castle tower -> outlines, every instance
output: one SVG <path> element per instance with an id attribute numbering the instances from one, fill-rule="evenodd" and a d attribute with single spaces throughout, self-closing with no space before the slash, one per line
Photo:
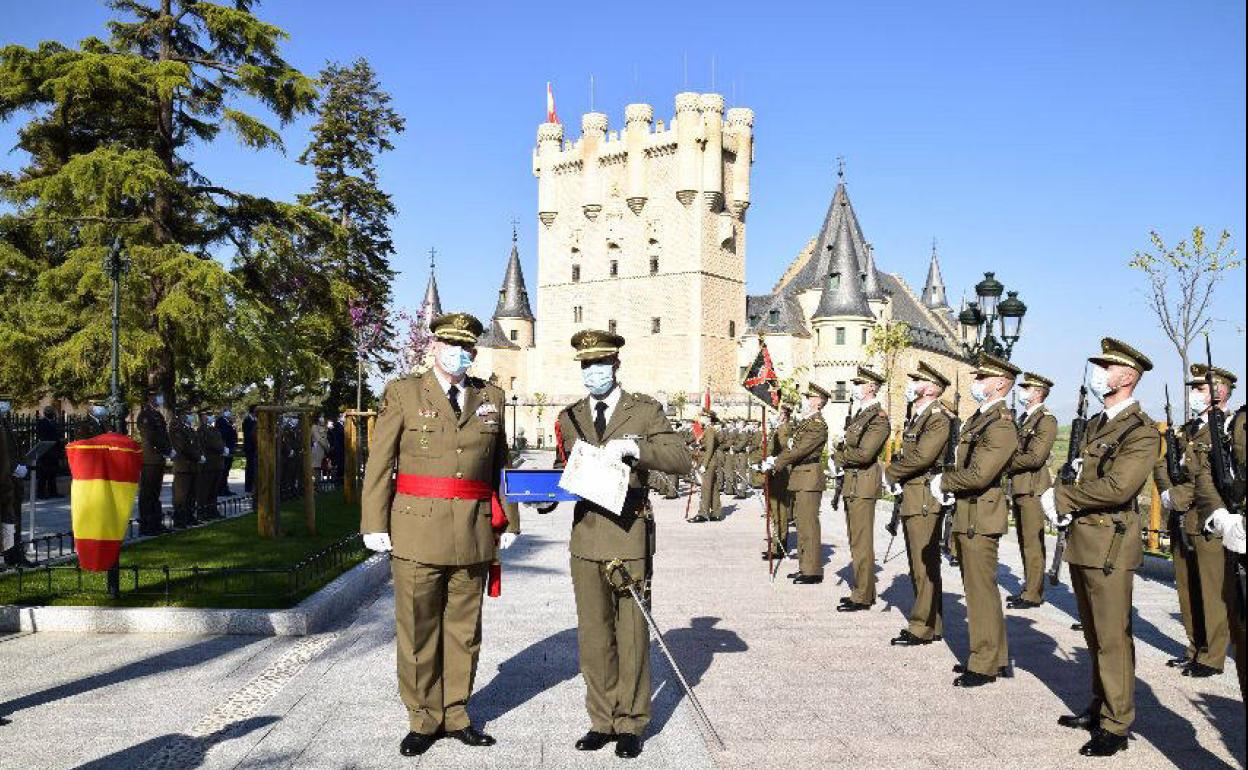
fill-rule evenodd
<path id="1" fill-rule="evenodd" d="M 877 320 L 882 321 L 891 320 L 888 312 L 888 297 L 883 288 L 876 267 L 873 246 L 867 242 L 865 260 L 861 276 L 863 284 L 864 294 L 872 313 Z"/>
<path id="2" fill-rule="evenodd" d="M 834 240 L 829 251 L 828 272 L 824 281 L 819 303 L 811 317 L 815 333 L 814 356 L 814 378 L 832 391 L 836 402 L 842 402 L 847 398 L 846 388 L 856 366 L 864 361 L 869 332 L 876 323 L 863 284 L 860 266 L 865 261 L 857 251 L 851 234 L 852 226 L 847 216 L 841 216 Z"/>
<path id="3" fill-rule="evenodd" d="M 832 267 L 834 243 L 844 221 L 854 256 L 855 271 L 860 274 L 866 272 L 865 258 L 867 253 L 866 243 L 844 181 L 843 167 L 838 170 L 838 181 L 808 261 L 789 283 L 788 291 L 797 295 L 805 316 L 809 318 L 814 314 L 822 298 L 823 288 Z"/>
<path id="4" fill-rule="evenodd" d="M 593 112 L 582 116 L 580 139 L 565 143 L 561 124 L 540 124 L 532 167 L 538 182 L 538 240 L 537 315 L 543 323 L 536 326 L 528 382 L 541 381 L 544 393 L 555 400 L 582 394 L 579 370 L 569 362 L 569 338 L 577 329 L 613 328 L 625 337 L 621 378 L 625 385 L 656 393 L 699 392 L 709 383 L 713 391 L 736 392 L 736 341 L 745 328 L 745 211 L 749 204 L 749 166 L 752 159 L 752 112 L 742 107 L 725 111 L 722 95 L 685 92 L 675 96 L 675 116 L 667 125 L 654 119 L 654 108 L 643 103 L 625 106 L 623 132 L 611 131 L 608 114 Z"/>
<path id="5" fill-rule="evenodd" d="M 926 307 L 935 311 L 948 311 L 952 308 L 948 303 L 945 285 L 940 270 L 935 239 L 933 240 L 932 249 L 926 281 L 922 293 L 921 300 Z"/>
<path id="6" fill-rule="evenodd" d="M 442 308 L 435 275 L 436 267 L 436 250 L 430 248 L 430 274 L 425 294 L 420 307 L 423 326 L 428 329 L 433 319 L 442 314 Z"/>
<path id="7" fill-rule="evenodd" d="M 512 246 L 502 285 L 499 291 L 499 297 L 492 321 L 498 325 L 507 340 L 522 348 L 531 348 L 534 344 L 534 317 L 531 311 L 528 294 L 523 275 L 518 252 L 516 229 L 513 227 Z"/>

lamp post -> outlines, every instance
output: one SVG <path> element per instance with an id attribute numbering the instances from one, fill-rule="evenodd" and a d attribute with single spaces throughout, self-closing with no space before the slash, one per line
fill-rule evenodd
<path id="1" fill-rule="evenodd" d="M 1018 291 L 1006 291 L 1006 286 L 996 279 L 994 272 L 986 272 L 983 280 L 975 285 L 977 301 L 969 302 L 958 316 L 963 350 L 967 357 L 973 357 L 983 353 L 1009 359 L 1014 345 L 1021 336 L 1021 324 L 1027 309 L 1025 304 L 1018 298 Z M 1005 300 L 1000 299 L 1003 293 L 1007 295 Z"/>
<path id="2" fill-rule="evenodd" d="M 128 273 L 130 265 L 129 259 L 123 255 L 121 236 L 116 236 L 104 261 L 104 269 L 112 283 L 111 333 L 111 375 L 108 408 L 113 420 L 113 427 L 116 432 L 124 434 L 126 430 L 125 404 L 120 383 L 119 358 L 120 314 L 121 309 L 120 294 L 120 285 L 122 277 Z"/>
<path id="3" fill-rule="evenodd" d="M 517 429 L 518 417 L 518 395 L 514 394 L 510 398 L 511 405 L 513 412 L 512 447 L 517 450 L 519 446 L 518 439 Z"/>

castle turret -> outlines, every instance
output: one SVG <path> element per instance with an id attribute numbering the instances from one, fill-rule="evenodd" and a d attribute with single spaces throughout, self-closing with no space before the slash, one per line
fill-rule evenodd
<path id="1" fill-rule="evenodd" d="M 735 155 L 732 168 L 732 188 L 727 194 L 733 214 L 740 218 L 748 207 L 750 202 L 749 180 L 753 154 L 752 128 L 754 117 L 753 111 L 748 108 L 734 107 L 727 111 L 727 120 L 735 141 Z"/>
<path id="2" fill-rule="evenodd" d="M 824 283 L 820 301 L 812 317 L 817 322 L 821 319 L 839 319 L 850 318 L 870 320 L 874 317 L 869 306 L 858 266 L 859 259 L 850 236 L 848 222 L 842 217 L 831 251 L 830 269 Z"/>
<path id="3" fill-rule="evenodd" d="M 645 143 L 653 121 L 653 109 L 649 104 L 627 104 L 625 111 L 625 133 L 627 157 L 627 172 L 626 203 L 635 214 L 640 213 L 647 200 L 645 155 L 644 154 Z"/>
<path id="4" fill-rule="evenodd" d="M 707 93 L 701 95 L 699 102 L 702 118 L 703 145 L 701 183 L 705 200 L 710 211 L 722 210 L 724 197 L 723 186 L 723 128 L 724 100 L 721 94 Z"/>
<path id="5" fill-rule="evenodd" d="M 590 220 L 595 220 L 602 209 L 602 186 L 599 165 L 599 154 L 601 146 L 605 141 L 608 128 L 608 118 L 605 113 L 591 112 L 582 115 L 582 134 L 580 143 L 582 164 L 582 180 L 583 184 L 582 199 L 583 214 Z"/>
<path id="6" fill-rule="evenodd" d="M 534 153 L 534 172 L 538 179 L 538 219 L 547 227 L 552 226 L 558 212 L 558 207 L 555 193 L 554 166 L 562 149 L 563 137 L 563 126 L 559 123 L 544 123 L 539 125 L 537 133 L 537 147 Z"/>
<path id="7" fill-rule="evenodd" d="M 947 311 L 951 309 L 948 303 L 946 291 L 939 265 L 935 240 L 933 243 L 926 281 L 920 299 L 926 307 L 935 311 Z"/>
<path id="8" fill-rule="evenodd" d="M 699 144 L 703 133 L 699 94 L 692 92 L 682 92 L 675 96 L 677 144 L 677 175 L 676 196 L 684 206 L 688 206 L 694 198 L 700 186 L 701 169 Z"/>
<path id="9" fill-rule="evenodd" d="M 499 298 L 494 313 L 493 320 L 501 329 L 506 336 L 507 340 L 523 348 L 533 347 L 534 341 L 534 320 L 519 258 L 516 232 L 513 227 L 512 246 L 503 282 L 499 291 Z"/>
<path id="10" fill-rule="evenodd" d="M 863 264 L 864 268 L 861 274 L 863 285 L 864 295 L 873 314 L 877 319 L 884 319 L 888 298 L 882 286 L 876 267 L 873 247 L 869 242 L 866 246 L 866 256 Z"/>
<path id="11" fill-rule="evenodd" d="M 422 316 L 422 324 L 427 330 L 433 319 L 442 314 L 442 308 L 435 275 L 435 264 L 432 256 L 435 252 L 431 249 L 430 274 L 425 294 L 420 307 L 420 312 Z"/>

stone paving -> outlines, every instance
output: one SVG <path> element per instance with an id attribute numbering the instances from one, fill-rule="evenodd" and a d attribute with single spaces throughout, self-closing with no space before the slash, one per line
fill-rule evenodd
<path id="1" fill-rule="evenodd" d="M 1232 663 L 1223 677 L 1191 681 L 1163 664 L 1183 648 L 1172 585 L 1137 577 L 1137 717 L 1131 749 L 1110 760 L 1087 760 L 1076 754 L 1084 735 L 1056 726 L 1056 716 L 1086 703 L 1089 665 L 1081 634 L 1072 630 L 1074 599 L 1063 585 L 1040 610 L 1006 612 L 1015 676 L 972 692 L 953 688 L 951 666 L 966 655 L 965 607 L 956 570 L 945 567 L 947 641 L 913 649 L 890 648 L 886 641 L 902 626 L 911 595 L 903 555 L 892 558 L 879 572 L 881 600 L 871 611 L 849 615 L 833 612 L 849 570 L 843 515 L 823 510 L 827 578 L 821 587 L 767 581 L 758 499 L 728 501 L 728 519 L 720 524 L 685 525 L 683 501 L 659 501 L 655 612 L 669 644 L 728 746 L 722 753 L 708 748 L 670 670 L 655 647 L 655 714 L 644 755 L 626 766 L 640 768 L 704 768 L 1087 767 L 1243 767 L 1245 721 Z M 501 741 L 493 749 L 472 749 L 442 741 L 420 760 L 402 759 L 395 750 L 407 724 L 394 681 L 392 592 L 386 587 L 334 630 L 304 638 L 34 635 L 0 637 L 0 660 L 11 675 L 0 678 L 0 712 L 14 721 L 0 731 L 0 768 L 359 768 L 404 766 L 436 768 L 591 767 L 623 763 L 608 752 L 580 755 L 570 745 L 585 729 L 566 547 L 571 510 L 565 506 L 550 516 L 527 516 L 524 535 L 506 557 L 503 598 L 486 601 L 484 647 L 471 714 Z M 1017 591 L 1020 572 L 1017 547 L 1007 537 L 999 583 L 1004 594 Z M 887 515 L 881 505 L 876 550 L 883 556 Z"/>

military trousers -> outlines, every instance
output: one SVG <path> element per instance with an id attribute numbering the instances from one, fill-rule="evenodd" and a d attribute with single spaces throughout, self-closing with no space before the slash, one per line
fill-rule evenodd
<path id="1" fill-rule="evenodd" d="M 198 474 L 192 471 L 175 471 L 173 478 L 172 489 L 173 516 L 175 526 L 187 526 L 194 520 L 196 481 Z"/>
<path id="2" fill-rule="evenodd" d="M 847 527 L 851 556 L 854 583 L 850 600 L 860 604 L 873 605 L 876 599 L 874 535 L 876 499 L 855 497 L 845 499 Z"/>
<path id="3" fill-rule="evenodd" d="M 959 560 L 959 566 L 965 590 L 970 654 L 966 666 L 968 670 L 985 675 L 996 676 L 1000 668 L 1008 665 L 1009 657 L 1002 603 L 997 584 L 998 557 L 1000 536 L 979 534 L 971 537 L 964 533 L 955 533 L 955 544 Z"/>
<path id="4" fill-rule="evenodd" d="M 1101 728 L 1116 735 L 1126 735 L 1134 718 L 1135 659 L 1131 618 L 1134 571 L 1118 568 L 1106 575 L 1102 568 L 1072 565 L 1070 567 L 1072 589 L 1076 597 L 1080 620 L 1092 663 L 1092 700 L 1089 711 L 1099 715 Z"/>
<path id="5" fill-rule="evenodd" d="M 1197 569 L 1199 573 L 1199 597 L 1205 635 L 1205 649 L 1199 651 L 1196 658 L 1198 662 L 1219 670 L 1224 668 L 1227 648 L 1230 643 L 1226 604 L 1223 598 L 1223 588 L 1227 576 L 1225 553 L 1221 538 L 1200 534 L 1191 536 Z"/>
<path id="6" fill-rule="evenodd" d="M 643 615 L 628 591 L 612 588 L 603 572 L 604 563 L 572 556 L 571 570 L 578 622 L 578 645 L 580 669 L 586 688 L 586 706 L 592 730 L 605 733 L 641 735 L 650 721 L 651 684 L 649 630 Z M 623 565 L 635 579 L 645 575 L 645 560 L 625 560 Z"/>
<path id="7" fill-rule="evenodd" d="M 717 462 L 707 466 L 703 475 L 699 511 L 702 516 L 714 520 L 720 519 L 722 515 L 720 498 L 722 478 L 722 465 Z"/>
<path id="8" fill-rule="evenodd" d="M 1188 642 L 1185 653 L 1188 660 L 1196 660 L 1207 648 L 1204 624 L 1204 613 L 1201 607 L 1200 575 L 1194 547 L 1185 549 L 1176 526 L 1171 526 L 1171 544 L 1176 586 L 1181 620 Z"/>
<path id="9" fill-rule="evenodd" d="M 787 552 L 788 531 L 792 517 L 792 494 L 787 491 L 787 478 L 773 477 L 768 480 L 767 487 L 771 519 L 771 542 Z"/>
<path id="10" fill-rule="evenodd" d="M 1241 593 L 1242 589 L 1238 580 L 1237 563 L 1241 563 L 1244 558 L 1226 549 L 1225 554 L 1226 570 L 1223 585 L 1223 601 L 1227 609 L 1229 635 L 1234 654 L 1242 700 L 1245 698 L 1246 680 L 1248 673 L 1248 657 L 1245 653 L 1246 637 L 1244 606 L 1245 596 Z"/>
<path id="11" fill-rule="evenodd" d="M 943 611 L 941 565 L 941 530 L 942 516 L 933 513 L 903 517 L 902 521 L 903 531 L 909 562 L 910 575 L 914 592 L 914 602 L 909 615 L 908 631 L 921 640 L 943 635 Z"/>
<path id="12" fill-rule="evenodd" d="M 220 495 L 224 495 L 229 492 L 228 479 L 234 462 L 234 458 L 232 455 L 224 459 L 223 465 L 219 475 L 219 486 L 218 491 Z"/>
<path id="13" fill-rule="evenodd" d="M 214 466 L 205 465 L 196 476 L 195 487 L 195 504 L 196 516 L 201 520 L 213 519 L 218 517 L 216 502 L 220 479 L 220 469 Z"/>
<path id="14" fill-rule="evenodd" d="M 482 639 L 481 607 L 489 563 L 460 566 L 431 565 L 392 557 L 391 566 L 394 585 L 398 684 L 401 698 L 409 713 L 409 730 L 424 734 L 463 729 L 471 725 L 466 706 L 472 692 Z"/>
<path id="15" fill-rule="evenodd" d="M 160 498 L 164 474 L 164 461 L 160 463 L 146 463 L 142 465 L 139 482 L 138 495 L 138 509 L 140 528 L 140 532 L 144 534 L 154 534 L 160 531 L 163 525 L 163 514 Z"/>
<path id="16" fill-rule="evenodd" d="M 1023 562 L 1024 572 L 1023 586 L 1020 595 L 1024 601 L 1039 603 L 1043 601 L 1046 551 L 1044 533 L 1046 519 L 1038 497 L 1029 494 L 1014 496 L 1015 524 L 1016 534 Z"/>
<path id="17" fill-rule="evenodd" d="M 793 491 L 792 495 L 793 503 L 793 513 L 797 528 L 799 569 L 802 574 L 822 576 L 824 571 L 821 547 L 821 526 L 819 515 L 822 493 L 818 491 Z"/>

